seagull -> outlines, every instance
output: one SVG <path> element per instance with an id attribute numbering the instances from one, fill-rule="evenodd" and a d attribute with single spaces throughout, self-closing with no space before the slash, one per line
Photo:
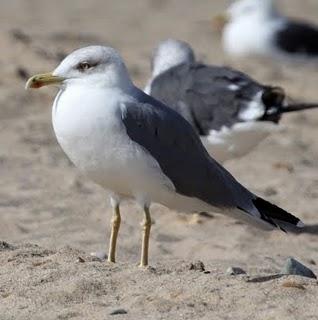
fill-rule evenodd
<path id="1" fill-rule="evenodd" d="M 232 3 L 224 15 L 219 16 L 215 21 L 221 21 L 220 26 L 224 25 L 222 36 L 222 41 L 225 52 L 231 55 L 242 57 L 252 55 L 268 56 L 274 58 L 290 58 L 291 61 L 318 57 L 318 26 L 304 21 L 290 19 L 282 15 L 277 9 L 272 0 L 239 0 Z"/>
<path id="2" fill-rule="evenodd" d="M 276 132 L 279 128 L 278 124 L 284 113 L 299 111 L 318 107 L 318 104 L 301 104 L 287 105 L 283 89 L 260 84 L 244 73 L 227 67 L 206 65 L 196 61 L 194 52 L 188 43 L 173 39 L 169 39 L 160 43 L 154 52 L 152 59 L 152 76 L 144 90 L 148 94 L 168 105 L 181 114 L 193 127 L 195 131 L 199 134 L 204 145 L 212 157 L 221 163 L 231 159 L 241 157 L 247 154 L 272 132 Z"/>
<path id="3" fill-rule="evenodd" d="M 255 195 L 244 187 L 207 153 L 198 136 L 188 122 L 176 112 L 162 103 L 149 96 L 133 85 L 121 56 L 114 48 L 99 46 L 90 46 L 79 49 L 68 55 L 52 73 L 35 75 L 27 81 L 26 88 L 38 88 L 49 85 L 58 85 L 60 89 L 54 101 L 52 111 L 53 126 L 57 140 L 66 154 L 79 170 L 96 183 L 104 188 L 110 196 L 110 201 L 113 211 L 108 261 L 115 262 L 116 244 L 121 221 L 120 204 L 122 200 L 133 199 L 140 205 L 144 213 L 141 259 L 140 266 L 148 266 L 148 252 L 151 223 L 150 206 L 152 202 L 159 203 L 176 211 L 207 212 L 211 211 L 222 213 L 251 223 L 269 230 L 275 228 L 286 230 L 303 226 L 302 222 L 295 216 Z"/>

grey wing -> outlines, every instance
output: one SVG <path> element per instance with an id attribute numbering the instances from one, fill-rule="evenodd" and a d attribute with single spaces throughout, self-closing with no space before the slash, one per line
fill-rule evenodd
<path id="1" fill-rule="evenodd" d="M 253 195 L 236 181 L 228 172 L 209 156 L 202 144 L 199 137 L 194 131 L 189 123 L 182 118 L 179 114 L 140 91 L 138 95 L 138 102 L 126 104 L 122 119 L 128 134 L 131 139 L 140 145 L 156 159 L 165 175 L 172 181 L 178 193 L 190 197 L 195 197 L 210 204 L 210 205 L 223 208 L 230 207 L 240 207 L 250 210 L 252 203 Z"/>
<path id="2" fill-rule="evenodd" d="M 157 76 L 152 82 L 150 86 L 150 94 L 151 96 L 169 106 L 184 117 L 194 128 L 199 133 L 198 128 L 195 123 L 192 114 L 191 108 L 184 103 L 184 95 L 186 91 L 191 85 L 190 68 L 190 64 L 181 64 L 176 66 Z"/>
<path id="3" fill-rule="evenodd" d="M 224 126 L 230 127 L 238 122 L 242 122 L 240 115 L 245 109 L 249 107 L 250 102 L 254 100 L 258 92 L 262 91 L 263 87 L 243 73 L 226 67 L 210 66 L 197 64 L 191 68 L 192 86 L 186 92 L 184 98 L 185 103 L 191 106 L 194 116 L 200 124 L 204 133 L 208 134 L 211 129 L 218 130 Z M 263 115 L 264 109 L 261 114 Z"/>
<path id="4" fill-rule="evenodd" d="M 302 227 L 302 223 L 299 219 L 286 211 L 254 195 L 237 182 L 234 177 L 208 155 L 201 142 L 189 123 L 181 116 L 173 110 L 169 108 L 140 91 L 136 91 L 135 97 L 137 101 L 132 103 L 126 103 L 122 111 L 122 121 L 130 138 L 144 148 L 158 163 L 162 171 L 173 183 L 177 192 L 185 196 L 197 198 L 213 206 L 224 210 L 233 215 L 251 223 L 268 228 L 276 227 L 285 230 L 290 227 Z"/>
<path id="5" fill-rule="evenodd" d="M 192 123 L 196 128 L 200 135 L 208 135 L 211 130 L 218 130 L 224 126 L 230 127 L 236 123 L 244 121 L 239 116 L 249 105 L 249 104 L 255 97 L 257 93 L 264 90 L 264 87 L 243 73 L 226 67 L 210 66 L 199 64 L 194 64 L 189 66 L 180 65 L 169 70 L 156 78 L 153 82 L 151 89 L 151 95 L 155 98 L 174 106 L 181 101 L 188 107 L 192 118 Z"/>

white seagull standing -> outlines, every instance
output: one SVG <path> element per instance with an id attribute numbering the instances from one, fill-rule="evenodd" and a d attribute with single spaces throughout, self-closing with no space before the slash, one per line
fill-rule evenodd
<path id="1" fill-rule="evenodd" d="M 52 73 L 33 76 L 26 84 L 26 88 L 37 88 L 51 84 L 60 85 L 60 90 L 55 99 L 52 113 L 54 130 L 58 141 L 65 152 L 74 164 L 91 179 L 108 191 L 114 211 L 108 260 L 115 263 L 116 242 L 121 220 L 119 206 L 122 199 L 129 198 L 135 199 L 143 209 L 144 215 L 141 266 L 148 265 L 148 251 L 151 222 L 149 207 L 152 202 L 160 203 L 170 208 L 185 211 L 210 211 L 223 213 L 262 226 L 266 229 L 279 228 L 284 230 L 289 227 L 303 227 L 302 222 L 298 218 L 258 197 L 245 188 L 227 171 L 209 156 L 197 135 L 189 123 L 175 111 L 144 93 L 133 85 L 120 55 L 112 47 L 92 46 L 77 50 L 66 57 Z"/>
<path id="2" fill-rule="evenodd" d="M 182 41 L 169 39 L 160 43 L 154 52 L 152 59 L 152 77 L 145 88 L 145 92 L 179 112 L 193 127 L 200 136 L 203 143 L 212 157 L 220 162 L 243 156 L 247 154 L 273 131 L 277 131 L 279 122 L 283 113 L 298 111 L 313 108 L 318 108 L 318 104 L 287 104 L 283 89 L 260 84 L 242 72 L 227 67 L 206 65 L 195 61 L 195 55 L 190 45 Z"/>
<path id="3" fill-rule="evenodd" d="M 223 19 L 225 24 L 222 37 L 223 47 L 226 52 L 231 55 L 238 56 L 259 55 L 277 58 L 281 57 L 294 59 L 305 58 L 318 58 L 318 26 L 301 21 L 293 20 L 283 16 L 276 8 L 272 0 L 241 0 L 234 1 L 225 14 L 219 18 Z"/>

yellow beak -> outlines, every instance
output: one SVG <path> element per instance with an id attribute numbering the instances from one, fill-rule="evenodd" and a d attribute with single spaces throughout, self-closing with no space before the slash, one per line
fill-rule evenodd
<path id="1" fill-rule="evenodd" d="M 222 32 L 225 26 L 230 20 L 230 18 L 228 14 L 224 13 L 216 16 L 212 19 L 212 23 L 213 29 L 217 32 Z"/>
<path id="2" fill-rule="evenodd" d="M 32 88 L 33 89 L 37 89 L 44 86 L 52 85 L 56 84 L 60 84 L 66 79 L 62 77 L 55 76 L 51 73 L 46 73 L 44 74 L 39 74 L 35 75 L 28 79 L 28 80 L 26 83 L 25 88 L 28 89 Z"/>

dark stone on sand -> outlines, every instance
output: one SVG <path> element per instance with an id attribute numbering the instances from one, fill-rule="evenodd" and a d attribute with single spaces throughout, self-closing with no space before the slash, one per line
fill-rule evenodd
<path id="1" fill-rule="evenodd" d="M 193 263 L 190 263 L 189 268 L 189 270 L 191 270 L 203 272 L 205 271 L 205 266 L 202 261 L 197 261 Z"/>
<path id="2" fill-rule="evenodd" d="M 108 257 L 106 253 L 107 252 L 101 251 L 96 251 L 98 252 L 91 253 L 92 259 L 95 261 L 106 261 Z"/>
<path id="3" fill-rule="evenodd" d="M 117 309 L 113 311 L 109 314 L 112 315 L 116 315 L 127 314 L 128 312 L 124 309 Z"/>
<path id="4" fill-rule="evenodd" d="M 317 277 L 313 272 L 313 271 L 293 258 L 288 258 L 285 265 L 284 266 L 281 271 L 282 274 L 289 275 L 297 275 L 310 278 L 317 279 Z"/>
<path id="5" fill-rule="evenodd" d="M 13 246 L 10 244 L 4 241 L 0 241 L 0 251 L 13 250 L 14 250 L 14 246 Z"/>
<path id="6" fill-rule="evenodd" d="M 239 267 L 229 267 L 226 271 L 227 274 L 230 275 L 237 275 L 246 274 L 246 271 Z"/>
<path id="7" fill-rule="evenodd" d="M 85 259 L 79 256 L 78 259 L 77 259 L 79 263 L 85 263 Z"/>
<path id="8" fill-rule="evenodd" d="M 18 77 L 22 80 L 27 80 L 30 76 L 29 72 L 23 67 L 19 67 L 16 69 L 16 73 Z"/>
<path id="9" fill-rule="evenodd" d="M 24 44 L 28 44 L 32 41 L 31 40 L 30 36 L 25 33 L 22 30 L 16 29 L 12 30 L 11 31 L 11 35 L 15 40 Z"/>

